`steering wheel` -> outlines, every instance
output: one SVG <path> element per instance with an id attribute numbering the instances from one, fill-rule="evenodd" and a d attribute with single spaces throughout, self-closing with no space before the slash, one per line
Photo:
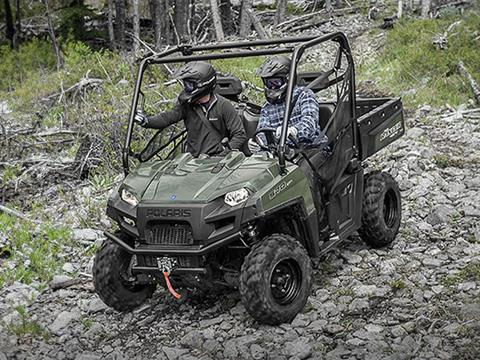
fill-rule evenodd
<path id="1" fill-rule="evenodd" d="M 265 136 L 267 140 L 267 146 L 266 146 L 261 142 L 257 141 L 257 143 L 262 150 L 272 152 L 276 150 L 278 144 L 278 140 L 275 135 L 276 131 L 276 128 L 272 128 L 268 127 L 267 128 L 263 128 L 258 130 L 253 134 L 253 138 L 257 139 L 257 135 L 261 134 L 261 133 L 265 134 Z"/>

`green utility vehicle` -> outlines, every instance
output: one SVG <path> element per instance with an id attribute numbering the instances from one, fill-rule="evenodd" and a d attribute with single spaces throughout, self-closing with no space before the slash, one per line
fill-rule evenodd
<path id="1" fill-rule="evenodd" d="M 291 321 L 304 307 L 311 290 L 312 268 L 319 264 L 322 255 L 356 232 L 371 247 L 382 247 L 392 242 L 397 234 L 401 219 L 401 200 L 398 185 L 390 175 L 384 172 L 366 172 L 365 160 L 404 134 L 403 107 L 399 98 L 382 98 L 362 99 L 356 97 L 354 64 L 347 39 L 343 33 L 333 33 L 328 35 L 193 46 L 178 46 L 161 53 L 146 57 L 140 63 L 130 115 L 123 160 L 126 178 L 108 200 L 107 215 L 119 225 L 116 233 L 105 232 L 107 238 L 96 255 L 93 272 L 96 292 L 105 303 L 120 311 L 127 311 L 140 305 L 152 296 L 158 283 L 179 298 L 178 289 L 199 289 L 207 292 L 225 288 L 238 288 L 244 305 L 249 314 L 260 322 L 274 324 Z M 182 151 L 185 131 L 169 136 L 168 129 L 157 132 L 142 152 L 136 154 L 132 149 L 135 112 L 142 109 L 142 80 L 146 68 L 155 64 L 182 63 L 195 60 L 213 60 L 279 54 L 290 54 L 292 61 L 286 98 L 286 111 L 279 140 L 272 136 L 272 129 L 264 130 L 269 145 L 261 153 L 248 156 L 236 150 L 223 157 L 193 156 Z M 321 197 L 314 200 L 306 175 L 297 164 L 306 154 L 287 140 L 287 127 L 295 99 L 292 94 L 296 84 L 309 87 L 315 92 L 331 89 L 336 96 L 330 101 L 320 101 L 320 126 L 328 136 L 330 153 L 323 165 L 313 171 L 321 190 Z M 234 76 L 219 76 L 216 91 L 235 102 L 242 115 L 248 138 L 256 136 L 260 107 L 245 99 L 241 82 Z M 335 47 L 331 68 L 316 72 L 300 72 L 297 66 L 307 50 L 325 42 Z M 131 172 L 130 165 L 134 162 L 139 162 Z"/>

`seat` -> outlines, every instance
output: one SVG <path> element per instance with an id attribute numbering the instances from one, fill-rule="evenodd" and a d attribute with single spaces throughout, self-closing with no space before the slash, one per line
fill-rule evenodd
<path id="1" fill-rule="evenodd" d="M 335 104 L 333 103 L 319 103 L 319 125 L 322 130 L 325 130 L 326 125 L 327 125 L 330 118 L 332 116 L 335 109 Z"/>
<path id="2" fill-rule="evenodd" d="M 239 95 L 243 92 L 243 87 L 241 81 L 237 77 L 233 76 L 227 76 L 219 75 L 217 78 L 217 84 L 214 92 L 230 100 L 238 101 Z"/>

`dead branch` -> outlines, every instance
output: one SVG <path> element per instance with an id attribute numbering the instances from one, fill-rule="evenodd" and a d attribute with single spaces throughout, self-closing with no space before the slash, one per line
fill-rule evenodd
<path id="1" fill-rule="evenodd" d="M 460 61 L 457 66 L 457 70 L 459 74 L 465 77 L 469 82 L 471 88 L 473 92 L 476 101 L 480 106 L 480 88 L 479 86 L 473 77 L 468 71 L 465 67 L 463 61 Z"/>
<path id="2" fill-rule="evenodd" d="M 34 223 L 39 223 L 37 221 L 29 218 L 29 217 L 22 213 L 16 210 L 12 209 L 9 208 L 3 205 L 0 205 L 0 211 L 3 212 L 8 215 L 14 216 L 23 220 L 30 221 Z"/>
<path id="3" fill-rule="evenodd" d="M 325 10 L 321 9 L 323 10 L 318 11 L 308 14 L 291 19 L 278 24 L 277 26 L 276 24 L 276 28 L 283 28 L 293 23 L 303 22 L 303 21 L 311 18 L 317 15 L 319 15 L 325 12 Z"/>
<path id="4" fill-rule="evenodd" d="M 269 35 L 255 14 L 251 9 L 246 10 L 250 18 L 250 20 L 254 28 L 258 35 L 261 39 L 265 39 L 269 38 Z"/>
<path id="5" fill-rule="evenodd" d="M 76 97 L 77 93 L 81 91 L 88 88 L 94 88 L 98 86 L 104 82 L 104 80 L 103 79 L 91 78 L 84 78 L 80 80 L 80 81 L 63 91 L 62 92 L 53 94 L 41 100 L 46 101 L 48 101 L 53 99 L 57 97 L 62 97 L 68 94 L 69 95 L 73 93 L 73 97 Z"/>

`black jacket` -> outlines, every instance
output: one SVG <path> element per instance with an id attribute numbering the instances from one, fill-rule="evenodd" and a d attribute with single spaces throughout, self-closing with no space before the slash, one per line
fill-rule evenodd
<path id="1" fill-rule="evenodd" d="M 241 150 L 246 140 L 246 135 L 241 118 L 232 104 L 226 99 L 219 95 L 214 94 L 207 105 L 181 104 L 177 103 L 173 109 L 151 117 L 149 117 L 147 127 L 158 129 L 162 129 L 170 125 L 178 122 L 184 120 L 185 126 L 187 130 L 187 151 L 196 157 L 201 154 L 213 155 L 218 154 L 224 150 L 221 142 L 223 138 L 228 137 L 230 148 Z"/>

